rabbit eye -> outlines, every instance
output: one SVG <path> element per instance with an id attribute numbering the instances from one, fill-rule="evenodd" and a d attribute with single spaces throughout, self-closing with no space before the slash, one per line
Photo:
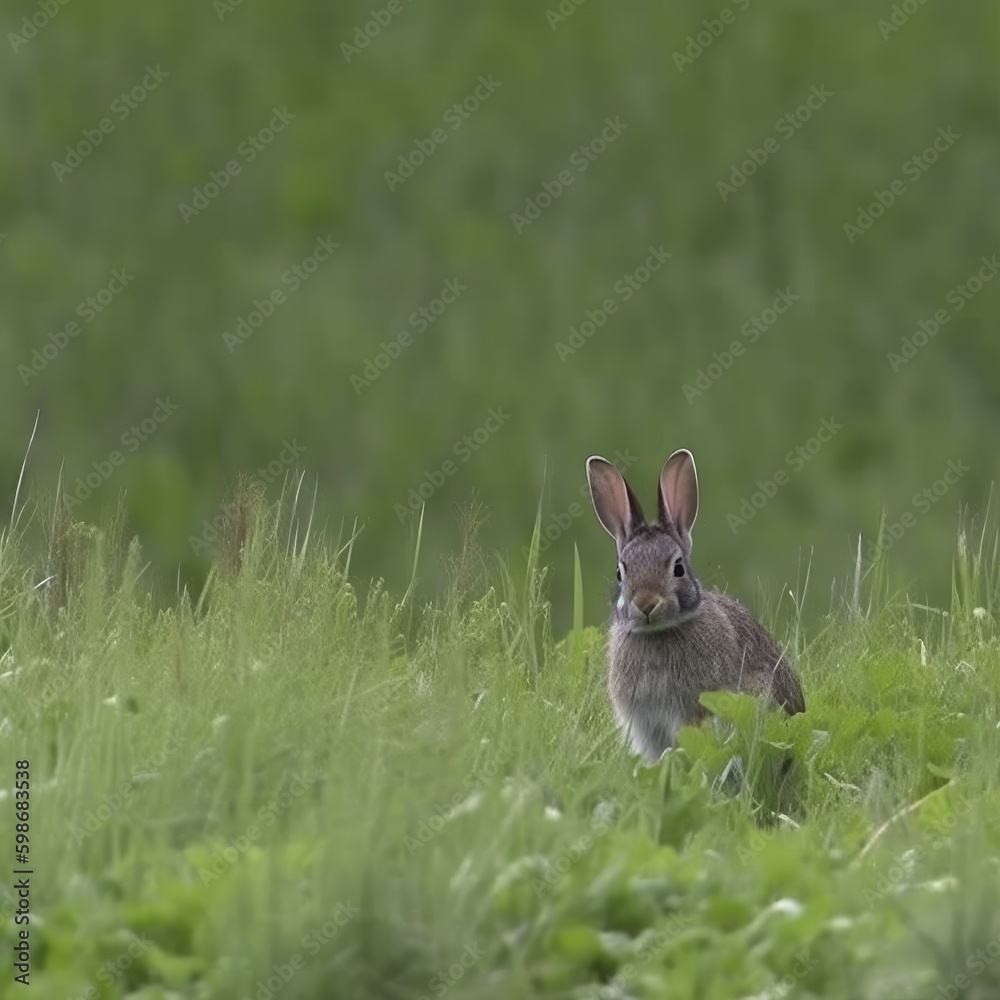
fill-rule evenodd
<path id="1" fill-rule="evenodd" d="M 617 569 L 617 581 L 622 582 L 624 575 L 625 571 L 624 562 L 619 562 Z"/>
<path id="2" fill-rule="evenodd" d="M 683 577 L 685 573 L 684 567 L 682 561 L 679 559 L 675 562 L 673 572 L 675 577 Z"/>

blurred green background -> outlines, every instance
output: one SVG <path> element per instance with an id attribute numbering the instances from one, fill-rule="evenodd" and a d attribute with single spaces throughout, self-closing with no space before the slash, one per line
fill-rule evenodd
<path id="1" fill-rule="evenodd" d="M 1000 281 L 956 293 L 1000 249 L 996 58 L 999 22 L 989 5 L 846 3 L 814 11 L 790 0 L 613 4 L 506 1 L 467 5 L 398 0 L 342 5 L 223 0 L 166 6 L 4 3 L 0 167 L 0 484 L 11 500 L 37 410 L 42 414 L 28 470 L 34 492 L 53 489 L 61 462 L 71 494 L 89 473 L 98 484 L 78 512 L 91 518 L 127 489 L 132 524 L 167 580 L 203 577 L 210 554 L 193 545 L 241 470 L 306 470 L 324 525 L 363 523 L 351 573 L 405 586 L 413 530 L 397 516 L 413 487 L 444 480 L 427 501 L 421 583 L 429 593 L 445 579 L 442 554 L 458 545 L 457 507 L 476 492 L 491 512 L 483 543 L 520 558 L 542 495 L 558 614 L 567 614 L 576 540 L 587 582 L 613 576 L 613 551 L 580 495 L 587 455 L 622 456 L 648 513 L 660 464 L 679 445 L 696 452 L 703 489 L 695 561 L 703 577 L 754 601 L 756 589 L 793 586 L 812 550 L 815 609 L 825 607 L 831 578 L 846 572 L 860 533 L 910 517 L 891 559 L 898 575 L 934 599 L 948 589 L 958 505 L 982 512 L 996 474 L 1000 412 Z M 902 367 L 888 358 L 942 308 L 948 322 Z M 788 477 L 749 522 L 732 530 L 742 502 L 781 470 Z M 609 298 L 617 310 L 571 353 L 556 348 Z M 742 332 L 783 290 L 799 298 L 759 337 Z M 814 436 L 825 418 L 843 426 L 805 462 L 787 455 Z M 671 256 L 626 297 L 622 280 L 646 262 L 652 246 Z M 952 464 L 969 467 L 935 502 L 914 500 Z M 230 335 L 277 289 L 276 305 L 244 341 Z M 455 444 L 482 427 L 492 409 L 504 414 L 475 451 Z M 859 210 L 877 200 L 894 202 L 860 232 Z M 588 586 L 588 618 L 603 618 L 602 586 Z M 380 351 L 395 340 L 397 357 L 372 380 Z M 340 245 L 321 262 L 306 261 L 322 238 Z M 433 316 L 446 281 L 465 289 Z M 721 370 L 733 341 L 746 351 Z"/>

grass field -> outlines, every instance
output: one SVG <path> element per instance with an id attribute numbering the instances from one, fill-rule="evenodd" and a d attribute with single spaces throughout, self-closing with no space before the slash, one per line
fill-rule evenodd
<path id="1" fill-rule="evenodd" d="M 0 253 L 0 998 L 386 998 L 987 1000 L 1000 997 L 997 747 L 1000 736 L 1000 558 L 990 484 L 1000 481 L 1000 294 L 996 11 L 991 5 L 895 0 L 806 5 L 799 0 L 483 0 L 477 3 L 204 0 L 196 5 L 19 0 L 0 16 Z M 713 716 L 654 767 L 638 765 L 615 732 L 604 688 L 604 626 L 612 549 L 592 515 L 584 464 L 596 452 L 620 464 L 646 505 L 665 458 L 681 446 L 697 455 L 702 488 L 695 565 L 704 582 L 740 596 L 791 650 L 803 679 L 809 711 L 791 719 L 768 716 L 751 700 L 706 694 Z M 793 778 L 779 791 L 768 783 L 789 754 Z"/>
<path id="2" fill-rule="evenodd" d="M 998 727 L 1000 694 L 996 550 L 991 534 L 961 539 L 954 564 L 937 567 L 952 583 L 952 606 L 934 610 L 886 592 L 884 565 L 876 564 L 814 630 L 797 623 L 791 598 L 759 611 L 796 651 L 809 711 L 790 720 L 760 713 L 749 699 L 707 695 L 719 721 L 683 732 L 680 746 L 656 767 L 641 767 L 619 743 L 603 691 L 603 632 L 582 622 L 582 591 L 604 585 L 597 570 L 576 573 L 573 630 L 553 636 L 543 571 L 500 565 L 476 547 L 476 510 L 467 511 L 462 547 L 446 562 L 450 587 L 435 604 L 419 606 L 376 585 L 359 593 L 351 574 L 352 540 L 319 539 L 289 500 L 273 509 L 245 502 L 203 594 L 178 593 L 164 611 L 146 589 L 142 555 L 113 522 L 101 530 L 28 506 L 0 544 L 0 810 L 5 871 L 15 868 L 15 768 L 29 772 L 30 989 L 20 987 L 6 963 L 0 995 L 48 998 L 411 998 L 428 997 L 703 998 L 994 998 L 1000 990 Z M 792 754 L 795 791 L 776 802 L 764 779 L 770 757 Z M 6 874 L 0 940 L 10 956 L 22 929 Z M 435 557 L 416 552 L 412 573 Z"/>

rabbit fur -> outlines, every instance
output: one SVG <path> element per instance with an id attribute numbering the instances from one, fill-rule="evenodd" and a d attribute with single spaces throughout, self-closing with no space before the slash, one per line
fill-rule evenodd
<path id="1" fill-rule="evenodd" d="M 660 473 L 658 495 L 659 519 L 648 523 L 630 486 L 613 465 L 597 455 L 587 460 L 588 481 L 597 518 L 617 544 L 618 568 L 608 646 L 608 690 L 616 721 L 634 751 L 653 763 L 674 743 L 680 727 L 699 723 L 711 714 L 698 700 L 702 692 L 720 690 L 751 693 L 770 700 L 791 715 L 805 710 L 804 694 L 795 670 L 769 632 L 735 598 L 704 588 L 691 569 L 691 532 L 698 513 L 698 484 L 694 457 L 685 448 L 672 453 Z"/>

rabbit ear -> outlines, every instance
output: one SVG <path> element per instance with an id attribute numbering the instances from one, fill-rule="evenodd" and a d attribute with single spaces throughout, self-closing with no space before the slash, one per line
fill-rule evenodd
<path id="1" fill-rule="evenodd" d="M 691 532 L 697 517 L 699 501 L 696 467 L 692 453 L 686 449 L 679 449 L 670 456 L 664 465 L 659 477 L 659 509 L 661 522 L 666 526 L 675 528 L 687 549 L 691 548 Z"/>
<path id="2" fill-rule="evenodd" d="M 638 501 L 623 476 L 611 463 L 599 456 L 591 456 L 587 461 L 587 472 L 591 495 L 596 514 L 603 527 L 616 541 L 619 551 L 636 526 L 645 522 Z"/>

